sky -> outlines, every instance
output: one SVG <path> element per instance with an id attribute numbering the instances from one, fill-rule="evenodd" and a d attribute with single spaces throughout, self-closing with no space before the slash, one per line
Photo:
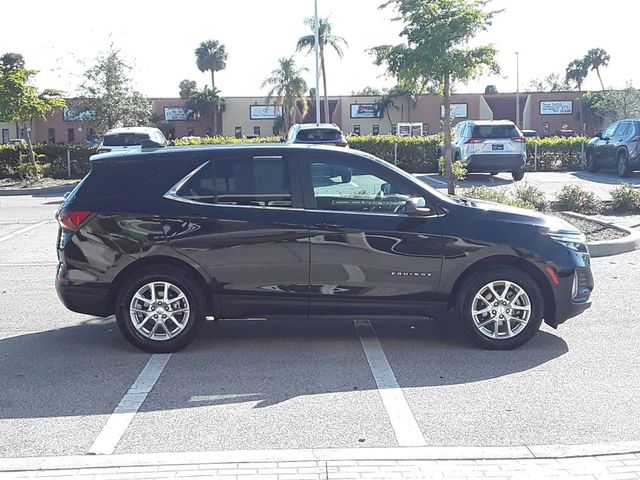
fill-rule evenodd
<path id="1" fill-rule="evenodd" d="M 24 6 L 18 2 L 5 2 L 2 9 L 3 25 L 0 31 L 0 53 L 15 51 L 25 56 L 27 67 L 39 71 L 34 83 L 39 88 L 57 88 L 72 96 L 81 82 L 83 72 L 112 44 L 121 50 L 122 56 L 133 68 L 131 76 L 137 89 L 148 97 L 178 97 L 178 83 L 184 79 L 196 80 L 200 88 L 210 83 L 210 73 L 200 73 L 195 64 L 194 50 L 202 40 L 213 39 L 225 44 L 229 56 L 226 70 L 216 73 L 216 86 L 223 96 L 257 96 L 266 94 L 262 82 L 277 65 L 278 58 L 294 55 L 298 65 L 310 69 L 303 75 L 311 88 L 315 84 L 313 55 L 294 52 L 297 38 L 312 33 L 303 20 L 313 15 L 314 0 L 193 0 L 168 4 L 143 0 L 112 0 L 99 6 L 76 0 L 30 0 L 27 27 Z M 483 75 L 468 83 L 454 86 L 457 92 L 483 92 L 486 85 L 496 85 L 499 92 L 514 92 L 516 88 L 516 51 L 519 55 L 519 89 L 524 91 L 531 80 L 553 73 L 563 74 L 570 60 L 583 57 L 590 48 L 603 47 L 611 56 L 610 65 L 601 72 L 606 87 L 622 88 L 631 80 L 637 88 L 640 84 L 640 66 L 637 43 L 634 39 L 640 10 L 640 0 L 492 0 L 490 8 L 503 11 L 496 15 L 492 26 L 473 40 L 474 44 L 493 43 L 499 51 L 500 75 Z M 392 21 L 393 9 L 379 9 L 382 0 L 318 0 L 318 16 L 329 18 L 335 35 L 343 36 L 349 44 L 342 59 L 332 52 L 327 53 L 328 94 L 348 95 L 367 86 L 378 88 L 393 86 L 394 81 L 385 75 L 384 68 L 375 66 L 366 50 L 376 45 L 400 43 L 401 22 Z M 600 89 L 595 72 L 587 78 L 585 89 Z"/>

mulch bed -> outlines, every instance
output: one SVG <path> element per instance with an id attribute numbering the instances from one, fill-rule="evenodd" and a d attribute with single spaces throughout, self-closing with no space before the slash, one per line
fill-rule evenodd
<path id="1" fill-rule="evenodd" d="M 619 239 L 629 235 L 626 231 L 615 227 L 602 224 L 591 220 L 573 217 L 560 212 L 554 212 L 553 214 L 574 225 L 584 233 L 588 242 Z"/>

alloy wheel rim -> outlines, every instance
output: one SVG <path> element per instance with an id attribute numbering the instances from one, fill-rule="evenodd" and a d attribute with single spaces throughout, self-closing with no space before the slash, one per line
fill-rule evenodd
<path id="1" fill-rule="evenodd" d="M 515 337 L 525 329 L 531 317 L 532 308 L 529 296 L 521 286 L 508 280 L 495 280 L 483 286 L 474 296 L 471 309 L 473 321 L 476 328 L 483 336 L 493 339 L 507 339 Z"/>
<path id="2" fill-rule="evenodd" d="M 189 302 L 183 291 L 173 283 L 162 281 L 146 283 L 138 289 L 131 299 L 129 310 L 129 316 L 132 325 L 141 336 L 154 341 L 165 341 L 176 337 L 184 330 L 189 320 L 190 310 Z"/>

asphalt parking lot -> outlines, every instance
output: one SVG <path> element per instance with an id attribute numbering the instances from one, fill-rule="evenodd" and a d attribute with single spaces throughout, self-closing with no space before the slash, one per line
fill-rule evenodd
<path id="1" fill-rule="evenodd" d="M 354 322 L 341 321 L 309 322 L 305 320 L 208 322 L 199 339 L 186 350 L 169 356 L 154 356 L 134 350 L 120 335 L 113 319 L 94 318 L 69 312 L 60 304 L 54 291 L 56 225 L 52 217 L 62 196 L 43 194 L 0 197 L 0 452 L 1 457 L 86 454 L 95 450 L 98 439 L 106 440 L 114 453 L 129 453 L 284 448 L 388 447 L 412 444 L 434 446 L 495 446 L 598 443 L 636 440 L 640 429 L 640 322 L 640 300 L 631 286 L 640 284 L 640 251 L 592 260 L 596 285 L 592 308 L 556 330 L 546 327 L 532 342 L 513 352 L 480 351 L 461 340 L 456 332 L 433 323 L 394 319 Z M 150 391 L 121 433 L 109 418 L 129 391 L 147 366 L 160 363 Z"/>

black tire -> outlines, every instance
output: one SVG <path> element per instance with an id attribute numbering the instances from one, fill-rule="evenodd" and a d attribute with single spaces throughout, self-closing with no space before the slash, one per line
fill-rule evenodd
<path id="1" fill-rule="evenodd" d="M 625 151 L 621 151 L 617 156 L 618 168 L 618 173 L 620 177 L 625 178 L 629 177 L 631 174 L 631 170 L 628 159 L 628 155 Z"/>
<path id="2" fill-rule="evenodd" d="M 585 166 L 587 171 L 594 173 L 598 171 L 598 166 L 593 153 L 592 151 L 587 151 L 586 154 L 586 164 Z"/>
<path id="3" fill-rule="evenodd" d="M 490 172 L 491 177 L 492 176 L 495 176 L 499 174 L 499 172 L 495 171 L 494 171 Z"/>
<path id="4" fill-rule="evenodd" d="M 470 275 L 463 283 L 460 290 L 456 307 L 458 321 L 461 329 L 468 339 L 482 348 L 494 350 L 509 350 L 520 346 L 532 339 L 539 329 L 543 318 L 544 306 L 544 300 L 539 286 L 528 274 L 521 270 L 510 266 L 497 266 L 488 268 Z M 513 299 L 517 287 L 525 292 L 526 296 L 517 296 L 516 302 L 523 302 L 526 309 L 526 299 L 531 312 L 524 328 L 519 327 L 524 322 L 507 322 L 514 336 L 500 338 L 507 325 L 505 321 L 496 318 L 502 313 L 512 312 L 520 319 L 527 314 L 521 307 L 516 311 L 510 309 L 511 305 L 499 305 L 500 301 L 494 297 L 487 302 L 475 300 L 476 295 L 487 291 L 485 287 L 495 281 L 494 290 L 499 296 L 505 294 Z M 476 301 L 476 306 L 490 303 L 489 307 L 495 306 L 494 300 L 498 300 L 496 309 L 486 313 L 480 318 L 484 321 L 489 321 L 485 329 L 480 325 L 476 324 L 472 312 Z M 497 327 L 497 339 L 489 336 Z M 505 281 L 515 285 L 506 289 Z M 498 322 L 488 320 L 495 317 Z M 506 309 L 502 312 L 498 308 Z M 486 293 L 481 296 L 485 298 Z M 518 328 L 522 329 L 516 332 Z"/>
<path id="5" fill-rule="evenodd" d="M 522 168 L 512 171 L 512 177 L 514 181 L 519 181 L 523 179 L 525 173 L 525 169 L 523 166 Z"/>
<path id="6" fill-rule="evenodd" d="M 206 302 L 201 286 L 189 274 L 174 266 L 150 266 L 137 271 L 124 282 L 117 296 L 116 311 L 117 324 L 124 337 L 135 347 L 150 353 L 168 353 L 177 351 L 189 344 L 195 337 L 203 318 Z M 175 336 L 162 339 L 152 339 L 145 335 L 143 330 L 136 329 L 130 310 L 134 296 L 139 290 L 152 282 L 163 282 L 174 286 L 177 290 L 173 290 L 175 302 L 171 300 L 167 305 L 162 304 L 162 314 L 167 307 L 167 316 L 175 318 L 184 323 L 181 331 L 175 332 Z M 150 318 L 142 322 L 138 325 L 146 329 L 160 322 Z M 172 306 L 176 308 L 187 306 L 189 313 L 169 313 Z M 170 330 L 178 328 L 178 323 L 172 322 L 163 330 L 168 334 Z M 182 291 L 186 300 L 180 300 L 179 296 L 175 294 Z M 136 320 L 140 321 L 140 317 L 136 316 Z"/>

